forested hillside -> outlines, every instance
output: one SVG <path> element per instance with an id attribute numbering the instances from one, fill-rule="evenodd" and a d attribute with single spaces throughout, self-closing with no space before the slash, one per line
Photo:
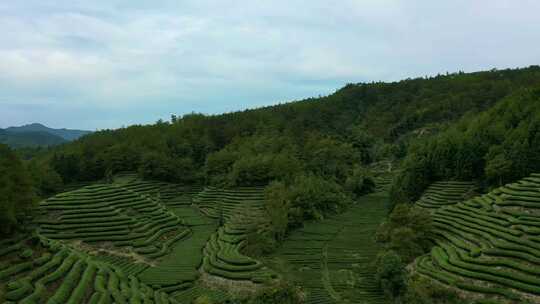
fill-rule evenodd
<path id="1" fill-rule="evenodd" d="M 393 188 L 393 200 L 397 202 L 409 202 L 418 198 L 426 187 L 434 181 L 451 179 L 464 180 L 478 180 L 481 186 L 488 188 L 496 187 L 540 171 L 540 88 L 524 88 L 516 91 L 498 102 L 488 110 L 477 114 L 470 113 L 442 132 L 425 140 L 418 141 L 411 146 L 403 163 L 402 172 L 397 178 Z"/>
<path id="2" fill-rule="evenodd" d="M 239 181 L 232 169 L 240 170 L 244 166 L 248 166 L 253 157 L 242 157 L 242 162 L 236 163 L 239 154 L 261 156 L 256 149 L 263 149 L 268 154 L 299 158 L 305 161 L 310 158 L 308 154 L 319 148 L 332 149 L 344 144 L 352 146 L 355 156 L 365 163 L 381 158 L 405 156 L 410 138 L 426 137 L 446 128 L 465 114 L 469 117 L 488 109 L 504 98 L 522 88 L 533 88 L 540 83 L 540 67 L 535 66 L 523 69 L 451 74 L 427 78 L 409 79 L 393 83 L 349 84 L 332 95 L 258 109 L 211 116 L 199 114 L 190 114 L 179 117 L 173 115 L 170 122 L 158 121 L 155 125 L 130 127 L 117 130 L 101 131 L 54 151 L 49 157 L 52 164 L 65 181 L 98 179 L 104 177 L 108 171 L 138 170 L 141 174 L 164 180 L 189 181 L 205 179 L 209 182 L 223 182 L 223 172 L 230 174 L 227 182 L 245 184 L 261 182 L 256 179 Z M 267 166 L 278 166 L 278 161 L 267 155 L 262 163 Z M 341 147 L 339 152 L 346 154 L 348 150 Z"/>

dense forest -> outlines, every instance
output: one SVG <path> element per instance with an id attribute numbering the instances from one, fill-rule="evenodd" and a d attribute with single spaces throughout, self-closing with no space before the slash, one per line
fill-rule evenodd
<path id="1" fill-rule="evenodd" d="M 274 106 L 219 115 L 188 114 L 181 117 L 172 116 L 170 121 L 158 121 L 155 125 L 129 127 L 116 130 L 101 131 L 54 150 L 45 157 L 66 182 L 104 178 L 107 172 L 130 171 L 136 170 L 143 174 L 162 180 L 224 182 L 222 174 L 250 164 L 249 157 L 237 164 L 238 154 L 258 154 L 257 149 L 272 145 L 267 154 L 295 157 L 309 163 L 310 151 L 321 147 L 330 149 L 345 144 L 356 150 L 356 156 L 363 164 L 387 157 L 403 158 L 412 138 L 424 138 L 437 133 L 462 118 L 473 119 L 474 115 L 487 110 L 509 95 L 515 95 L 522 88 L 534 88 L 539 83 L 540 67 L 533 66 L 525 69 L 450 74 L 427 78 L 409 79 L 393 83 L 349 84 L 328 97 L 315 98 Z M 256 180 L 233 181 L 232 174 L 226 182 L 247 184 L 261 182 Z M 264 163 L 272 167 L 274 161 L 267 158 Z"/>
<path id="2" fill-rule="evenodd" d="M 4 234 L 23 220 L 32 203 L 60 191 L 67 185 L 100 180 L 109 181 L 118 173 L 135 172 L 144 179 L 187 185 L 212 186 L 225 189 L 251 186 L 264 187 L 265 206 L 271 221 L 270 233 L 253 241 L 248 249 L 257 252 L 270 252 L 287 238 L 288 233 L 303 226 L 306 221 L 321 220 L 346 210 L 361 196 L 371 192 L 377 187 L 377 168 L 384 163 L 394 175 L 387 204 L 389 217 L 376 236 L 386 249 L 379 257 L 378 278 L 390 297 L 414 303 L 416 295 L 404 294 L 404 266 L 430 250 L 432 245 L 427 232 L 432 226 L 429 215 L 410 207 L 433 182 L 448 180 L 471 180 L 478 191 L 485 192 L 540 171 L 540 66 L 526 68 L 467 73 L 462 72 L 388 83 L 369 83 L 349 84 L 328 96 L 238 112 L 215 115 L 193 113 L 180 116 L 172 115 L 169 121 L 160 120 L 151 125 L 137 125 L 115 130 L 104 130 L 87 135 L 73 142 L 47 149 L 13 151 L 0 144 L 0 194 L 0 215 Z"/>

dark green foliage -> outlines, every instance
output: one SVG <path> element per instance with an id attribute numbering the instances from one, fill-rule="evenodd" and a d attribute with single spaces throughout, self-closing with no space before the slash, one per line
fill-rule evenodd
<path id="1" fill-rule="evenodd" d="M 246 299 L 238 300 L 234 300 L 230 302 L 237 304 L 273 304 L 277 303 L 284 304 L 299 304 L 303 302 L 300 290 L 296 287 L 290 284 L 285 283 L 281 283 L 266 287 L 252 296 L 251 296 Z"/>
<path id="2" fill-rule="evenodd" d="M 396 178 L 392 191 L 392 199 L 393 203 L 412 202 L 419 198 L 424 189 L 435 180 L 470 180 L 477 179 L 486 181 L 489 187 L 498 186 L 504 183 L 526 176 L 531 173 L 540 171 L 540 99 L 539 95 L 540 89 L 522 89 L 497 103 L 494 107 L 477 115 L 466 115 L 460 122 L 434 137 L 417 143 L 411 146 L 403 163 L 403 169 L 400 175 Z"/>
<path id="3" fill-rule="evenodd" d="M 299 175 L 286 187 L 278 186 L 271 186 L 270 191 L 279 192 L 279 194 L 270 194 L 275 201 L 269 203 L 275 205 L 279 204 L 283 206 L 282 208 L 289 208 L 289 226 L 296 226 L 306 219 L 319 219 L 323 218 L 325 213 L 334 213 L 341 210 L 352 201 L 344 192 L 341 186 L 336 183 L 313 174 Z"/>
<path id="4" fill-rule="evenodd" d="M 373 179 L 370 175 L 367 170 L 357 165 L 353 170 L 351 174 L 346 178 L 344 185 L 345 189 L 357 197 L 372 192 L 375 188 L 375 183 Z"/>
<path id="5" fill-rule="evenodd" d="M 21 160 L 7 146 L 0 144 L 0 229 L 0 233 L 9 233 L 13 227 L 18 221 L 17 217 L 22 213 L 26 212 L 32 205 L 35 199 L 35 195 L 31 178 Z"/>
<path id="6" fill-rule="evenodd" d="M 207 179 L 210 184 L 229 186 L 241 186 L 264 185 L 273 180 L 278 179 L 290 179 L 296 175 L 302 170 L 303 164 L 297 157 L 297 144 L 290 138 L 285 136 L 273 135 L 259 136 L 253 136 L 235 140 L 229 145 L 223 149 L 215 153 L 210 154 L 206 162 L 206 169 Z"/>
<path id="7" fill-rule="evenodd" d="M 150 179 L 155 179 L 170 182 L 178 182 L 189 183 L 195 181 L 195 170 L 192 158 L 171 158 L 166 156 L 166 155 L 155 152 L 148 152 L 143 155 L 141 159 L 141 163 L 139 167 L 139 173 L 143 178 Z"/>
<path id="8" fill-rule="evenodd" d="M 35 160 L 32 160 L 27 163 L 27 167 L 34 184 L 38 196 L 44 198 L 52 195 L 61 191 L 64 185 L 62 179 L 59 174 L 50 167 L 47 163 L 39 162 Z"/>
<path id="9" fill-rule="evenodd" d="M 265 208 L 269 216 L 271 224 L 271 229 L 270 233 L 272 233 L 275 240 L 280 241 L 284 240 L 289 224 L 289 214 L 291 211 L 291 206 L 292 202 L 289 197 L 289 192 L 287 186 L 282 182 L 275 181 L 265 188 Z"/>
<path id="10" fill-rule="evenodd" d="M 385 245 L 387 249 L 395 251 L 405 263 L 409 263 L 418 256 L 430 250 L 431 242 L 429 236 L 433 224 L 430 216 L 428 212 L 422 209 L 413 207 L 407 204 L 401 204 L 396 206 L 387 219 L 379 228 L 377 232 L 377 240 Z"/>
<path id="11" fill-rule="evenodd" d="M 354 148 L 361 152 L 359 156 L 360 160 L 364 163 L 369 163 L 375 160 L 379 155 L 375 150 L 380 149 L 377 145 L 381 145 L 381 143 L 377 141 L 377 139 L 364 128 L 360 126 L 354 126 L 349 129 L 350 133 L 347 139 L 347 141 L 351 143 Z M 388 154 L 384 156 L 389 156 Z"/>
<path id="12" fill-rule="evenodd" d="M 394 299 L 400 297 L 404 292 L 406 287 L 405 282 L 405 266 L 399 254 L 391 250 L 381 253 L 377 258 L 376 264 L 377 266 L 376 278 L 387 297 Z"/>
<path id="13" fill-rule="evenodd" d="M 114 173 L 122 171 L 136 171 L 145 172 L 158 179 L 170 180 L 173 173 L 167 167 L 179 166 L 176 171 L 187 169 L 187 177 L 179 180 L 191 180 L 193 172 L 205 172 L 207 182 L 213 185 L 236 185 L 263 184 L 275 179 L 295 177 L 297 171 L 308 170 L 318 175 L 344 182 L 352 164 L 360 162 L 367 163 L 382 157 L 401 157 L 410 141 L 426 136 L 461 118 L 466 113 L 477 113 L 488 108 L 520 87 L 531 87 L 540 82 L 540 67 L 532 67 L 524 69 L 482 72 L 467 74 L 461 73 L 429 78 L 409 79 L 392 83 L 350 84 L 328 96 L 257 109 L 212 116 L 193 113 L 179 117 L 173 116 L 170 122 L 160 122 L 147 126 L 133 126 L 112 131 L 108 130 L 93 133 L 74 142 L 45 153 L 43 157 L 50 160 L 51 166 L 67 182 L 103 179 L 108 168 Z M 158 164 L 146 165 L 143 160 L 149 157 L 145 154 L 159 159 Z M 465 143 L 463 152 L 475 150 L 476 146 Z M 468 174 L 477 167 L 462 167 L 463 174 Z M 435 178 L 435 172 L 428 170 L 427 178 Z M 416 174 L 401 182 L 406 184 L 409 179 L 417 181 Z M 405 189 L 406 196 L 417 189 Z M 170 160 L 183 159 L 178 165 Z M 458 157 L 466 157 L 467 152 Z M 523 166 L 516 162 L 515 167 Z M 424 187 L 420 180 L 419 188 Z"/>
<path id="14" fill-rule="evenodd" d="M 430 304 L 434 303 L 449 304 L 460 304 L 471 303 L 459 297 L 458 293 L 450 288 L 434 282 L 434 281 L 418 275 L 413 275 L 408 278 L 407 285 L 407 290 L 405 298 L 405 302 L 409 304 Z"/>
<path id="15" fill-rule="evenodd" d="M 275 181 L 265 188 L 265 205 L 270 221 L 270 232 L 275 240 L 279 242 L 283 240 L 289 229 L 300 226 L 306 220 L 315 219 L 319 220 L 324 218 L 326 214 L 334 214 L 342 210 L 352 202 L 352 198 L 340 185 L 335 182 L 310 173 L 306 175 L 299 175 L 289 182 L 285 182 Z"/>

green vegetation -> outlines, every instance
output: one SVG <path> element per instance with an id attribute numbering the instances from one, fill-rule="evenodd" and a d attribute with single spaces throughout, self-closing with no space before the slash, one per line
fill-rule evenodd
<path id="1" fill-rule="evenodd" d="M 431 243 L 428 235 L 432 227 L 432 220 L 427 211 L 404 204 L 400 204 L 395 207 L 388 217 L 386 221 L 382 223 L 377 232 L 377 240 L 385 245 L 386 249 L 392 251 L 399 256 L 400 260 L 407 264 L 411 262 L 418 256 L 424 253 L 430 249 Z"/>
<path id="2" fill-rule="evenodd" d="M 21 219 L 21 214 L 27 212 L 35 201 L 35 194 L 31 179 L 29 174 L 22 162 L 7 146 L 0 144 L 0 230 L 0 234 L 9 234 L 13 228 Z"/>
<path id="3" fill-rule="evenodd" d="M 505 183 L 524 177 L 533 172 L 540 172 L 540 134 L 539 130 L 540 120 L 540 89 L 531 89 L 527 88 L 515 92 L 497 103 L 490 109 L 477 115 L 470 114 L 465 116 L 456 124 L 437 135 L 424 141 L 418 142 L 411 146 L 403 163 L 402 173 L 395 179 L 392 192 L 392 199 L 396 202 L 411 202 L 419 198 L 422 193 L 433 181 L 453 179 L 462 180 L 483 180 L 488 187 L 500 186 Z"/>

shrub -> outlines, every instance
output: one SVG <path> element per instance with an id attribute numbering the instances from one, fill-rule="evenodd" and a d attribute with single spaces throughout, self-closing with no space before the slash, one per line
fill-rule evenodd
<path id="1" fill-rule="evenodd" d="M 204 295 L 197 297 L 193 302 L 193 304 L 212 304 L 214 303 L 211 298 L 206 295 Z"/>
<path id="2" fill-rule="evenodd" d="M 287 231 L 289 223 L 289 215 L 291 207 L 291 203 L 287 186 L 282 182 L 275 181 L 273 182 L 265 188 L 265 208 L 270 217 L 271 227 L 271 232 L 275 240 L 279 241 L 283 240 Z"/>
<path id="3" fill-rule="evenodd" d="M 33 250 L 29 248 L 27 248 L 23 250 L 19 255 L 22 259 L 27 259 L 31 257 L 32 257 L 33 253 Z"/>
<path id="4" fill-rule="evenodd" d="M 399 255 L 395 251 L 389 250 L 378 255 L 376 262 L 376 279 L 386 296 L 390 298 L 398 298 L 404 293 L 406 285 L 405 282 L 405 265 Z"/>
<path id="5" fill-rule="evenodd" d="M 385 245 L 386 248 L 393 250 L 406 262 L 410 262 L 420 255 L 428 251 L 432 244 L 428 235 L 432 228 L 432 219 L 428 212 L 422 209 L 411 206 L 407 204 L 401 204 L 396 206 L 388 218 L 379 228 L 376 235 L 377 240 Z"/>
<path id="6" fill-rule="evenodd" d="M 242 251 L 242 253 L 248 256 L 253 257 L 257 257 L 269 254 L 269 253 L 273 252 L 276 247 L 276 240 L 273 235 L 265 232 L 255 231 L 251 231 L 253 232 L 248 233 L 246 237 L 246 244 Z"/>
<path id="7" fill-rule="evenodd" d="M 0 233 L 9 234 L 18 223 L 18 215 L 31 209 L 32 205 L 35 200 L 35 195 L 31 178 L 22 162 L 14 152 L 10 150 L 7 146 L 0 144 L 0 229 Z"/>
<path id="8" fill-rule="evenodd" d="M 300 289 L 295 286 L 285 282 L 280 282 L 273 285 L 266 287 L 252 296 L 245 299 L 241 299 L 233 303 L 242 304 L 273 304 L 277 303 L 284 304 L 296 304 L 303 303 L 303 295 Z"/>
<path id="9" fill-rule="evenodd" d="M 415 273 L 414 275 L 410 276 L 407 282 L 407 290 L 405 298 L 405 303 L 416 304 L 430 304 L 434 303 L 449 304 L 458 304 L 467 303 L 461 299 L 457 293 L 449 288 L 436 283 L 430 279 L 421 276 Z"/>
<path id="10" fill-rule="evenodd" d="M 371 177 L 365 169 L 359 166 L 356 166 L 351 173 L 346 179 L 344 188 L 355 196 L 360 196 L 374 191 L 375 183 Z"/>

